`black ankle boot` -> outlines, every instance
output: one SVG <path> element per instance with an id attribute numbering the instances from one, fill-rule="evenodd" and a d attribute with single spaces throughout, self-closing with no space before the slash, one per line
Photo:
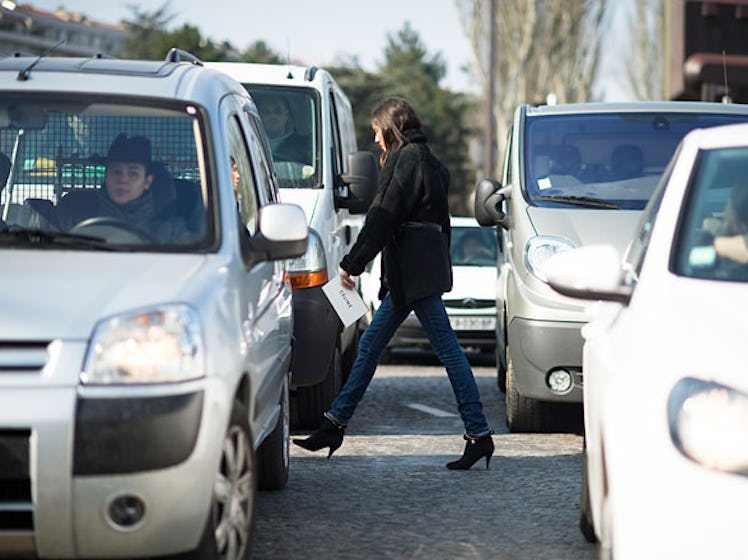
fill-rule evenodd
<path id="1" fill-rule="evenodd" d="M 328 459 L 342 444 L 345 428 L 329 419 L 325 416 L 322 421 L 321 426 L 316 430 L 307 438 L 302 440 L 298 439 L 292 439 L 293 443 L 301 447 L 310 451 L 316 451 L 329 446 Z"/>
<path id="2" fill-rule="evenodd" d="M 486 469 L 488 469 L 491 457 L 494 451 L 495 447 L 491 437 L 494 432 L 492 431 L 488 434 L 478 438 L 473 438 L 466 435 L 463 436 L 467 443 L 462 457 L 456 461 L 451 462 L 446 465 L 447 468 L 453 470 L 467 470 L 471 468 L 473 464 L 483 457 L 486 459 Z"/>

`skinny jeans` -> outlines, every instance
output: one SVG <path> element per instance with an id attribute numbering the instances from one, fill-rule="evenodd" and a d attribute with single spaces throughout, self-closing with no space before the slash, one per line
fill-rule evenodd
<path id="1" fill-rule="evenodd" d="M 479 393 L 471 367 L 450 324 L 442 299 L 438 295 L 426 297 L 406 306 L 394 308 L 388 293 L 374 315 L 372 321 L 361 337 L 356 358 L 347 381 L 333 402 L 330 409 L 325 415 L 339 425 L 346 426 L 372 379 L 383 351 L 397 329 L 412 310 L 424 328 L 433 349 L 446 370 L 456 399 L 459 412 L 465 427 L 465 434 L 475 438 L 485 436 L 491 432 L 483 412 Z"/>

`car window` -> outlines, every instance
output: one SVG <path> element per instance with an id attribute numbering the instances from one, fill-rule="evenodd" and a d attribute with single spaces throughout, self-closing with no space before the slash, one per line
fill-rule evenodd
<path id="1" fill-rule="evenodd" d="M 204 168 L 202 120 L 200 109 L 190 105 L 109 101 L 78 96 L 74 101 L 66 101 L 58 96 L 23 96 L 3 95 L 0 100 L 0 229 L 6 232 L 0 238 L 0 245 L 30 245 L 41 247 L 72 241 L 68 234 L 92 238 L 87 248 L 94 249 L 134 246 L 146 250 L 190 250 L 211 245 L 208 216 L 213 212 L 208 194 L 210 188 Z M 116 183 L 118 169 L 124 166 L 139 177 Z M 45 232 L 45 237 L 31 240 L 20 233 L 9 234 L 8 230 Z M 86 248 L 82 237 L 72 244 L 77 248 Z"/>
<path id="2" fill-rule="evenodd" d="M 466 227 L 453 227 L 451 229 L 451 257 L 453 266 L 496 266 L 497 260 L 497 242 L 495 232 L 492 228 Z"/>
<path id="3" fill-rule="evenodd" d="M 258 202 L 256 194 L 256 182 L 247 147 L 237 118 L 234 114 L 229 120 L 228 127 L 231 166 L 232 170 L 232 179 L 238 208 L 242 223 L 251 235 L 257 231 L 258 217 Z"/>
<path id="4" fill-rule="evenodd" d="M 748 147 L 705 150 L 700 152 L 693 172 L 679 222 L 672 258 L 672 269 L 675 274 L 697 278 L 748 282 L 748 265 L 741 262 L 739 258 L 729 252 L 719 256 L 715 249 L 715 241 L 730 240 L 745 251 L 748 238 Z"/>
<path id="5" fill-rule="evenodd" d="M 319 97 L 313 89 L 277 86 L 257 86 L 245 85 L 257 106 L 272 151 L 275 171 L 281 188 L 321 188 L 321 160 L 319 130 Z"/>
<path id="6" fill-rule="evenodd" d="M 662 113 L 598 113 L 563 115 L 528 116 L 525 133 L 525 158 L 526 196 L 535 204 L 542 206 L 565 206 L 609 208 L 643 209 L 681 139 L 689 130 L 748 120 L 748 115 L 725 115 L 686 113 Z"/>

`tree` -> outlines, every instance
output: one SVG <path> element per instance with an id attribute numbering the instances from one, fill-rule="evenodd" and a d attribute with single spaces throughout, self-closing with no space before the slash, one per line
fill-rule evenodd
<path id="1" fill-rule="evenodd" d="M 559 103 L 592 101 L 594 83 L 600 58 L 601 38 L 608 25 L 608 0 L 489 0 L 456 0 L 462 25 L 472 45 L 474 74 L 487 92 L 490 78 L 488 44 L 490 3 L 495 2 L 495 43 L 493 76 L 496 96 L 493 103 L 498 143 L 504 142 L 516 106 L 523 103 L 543 103 L 551 94 Z"/>
<path id="2" fill-rule="evenodd" d="M 663 0 L 637 0 L 635 13 L 628 14 L 628 36 L 635 38 L 632 50 L 633 56 L 626 58 L 626 73 L 627 83 L 636 98 L 640 100 L 659 100 L 664 98 L 664 53 L 665 37 L 664 4 Z"/>
<path id="3" fill-rule="evenodd" d="M 471 195 L 475 181 L 475 170 L 468 153 L 469 141 L 474 132 L 468 124 L 468 116 L 475 108 L 474 102 L 465 95 L 441 88 L 439 82 L 446 76 L 446 66 L 440 53 L 429 56 L 416 33 L 407 22 L 394 36 L 390 34 L 385 51 L 385 60 L 378 71 L 383 86 L 387 87 L 386 94 L 380 97 L 377 102 L 390 95 L 400 95 L 412 103 L 423 123 L 432 150 L 447 166 L 451 174 L 450 209 L 454 215 L 472 215 Z"/>
<path id="4" fill-rule="evenodd" d="M 131 33 L 131 38 L 125 42 L 123 55 L 130 58 L 154 60 L 163 59 L 168 51 L 174 47 L 184 50 L 205 61 L 246 59 L 244 53 L 240 53 L 229 43 L 225 41 L 217 43 L 203 37 L 199 29 L 189 24 L 185 24 L 173 31 L 168 30 L 169 25 L 175 16 L 169 12 L 168 2 L 152 12 L 142 11 L 136 6 L 130 5 L 133 15 L 132 19 L 124 22 L 128 27 Z M 264 58 L 270 58 L 269 49 L 265 49 Z"/>

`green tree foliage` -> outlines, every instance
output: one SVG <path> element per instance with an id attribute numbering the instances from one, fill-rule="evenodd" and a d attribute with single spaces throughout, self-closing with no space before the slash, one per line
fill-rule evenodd
<path id="1" fill-rule="evenodd" d="M 475 170 L 470 160 L 468 151 L 470 138 L 475 132 L 468 124 L 468 114 L 476 109 L 475 102 L 463 94 L 444 89 L 438 84 L 446 76 L 446 66 L 440 54 L 429 56 L 416 33 L 407 22 L 394 36 L 389 36 L 385 52 L 385 62 L 379 69 L 379 76 L 388 87 L 387 95 L 399 95 L 409 100 L 415 108 L 421 120 L 433 151 L 448 167 L 451 175 L 450 210 L 454 215 L 470 215 L 472 211 L 469 200 L 475 181 Z"/>
<path id="2" fill-rule="evenodd" d="M 422 121 L 432 149 L 449 169 L 451 177 L 450 210 L 454 215 L 470 215 L 472 206 L 470 199 L 475 179 L 475 171 L 468 154 L 470 135 L 475 133 L 467 124 L 469 115 L 476 110 L 476 102 L 463 94 L 443 89 L 439 84 L 445 77 L 446 67 L 441 54 L 429 55 L 416 33 L 407 22 L 400 31 L 388 37 L 384 62 L 374 74 L 363 70 L 355 59 L 328 69 L 340 84 L 352 103 L 359 149 L 369 150 L 379 154 L 379 148 L 374 141 L 369 121 L 372 109 L 386 97 L 397 95 L 408 99 L 413 105 Z M 219 43 L 203 38 L 197 28 L 186 24 L 175 30 L 169 30 L 168 26 L 173 19 L 167 3 L 152 12 L 141 11 L 137 6 L 130 6 L 133 13 L 132 21 L 125 21 L 134 35 L 126 45 L 125 57 L 162 60 L 170 48 L 175 47 L 188 51 L 205 61 L 239 61 L 284 64 L 284 58 L 269 48 L 264 41 L 258 40 L 242 52 L 227 42 Z"/>

